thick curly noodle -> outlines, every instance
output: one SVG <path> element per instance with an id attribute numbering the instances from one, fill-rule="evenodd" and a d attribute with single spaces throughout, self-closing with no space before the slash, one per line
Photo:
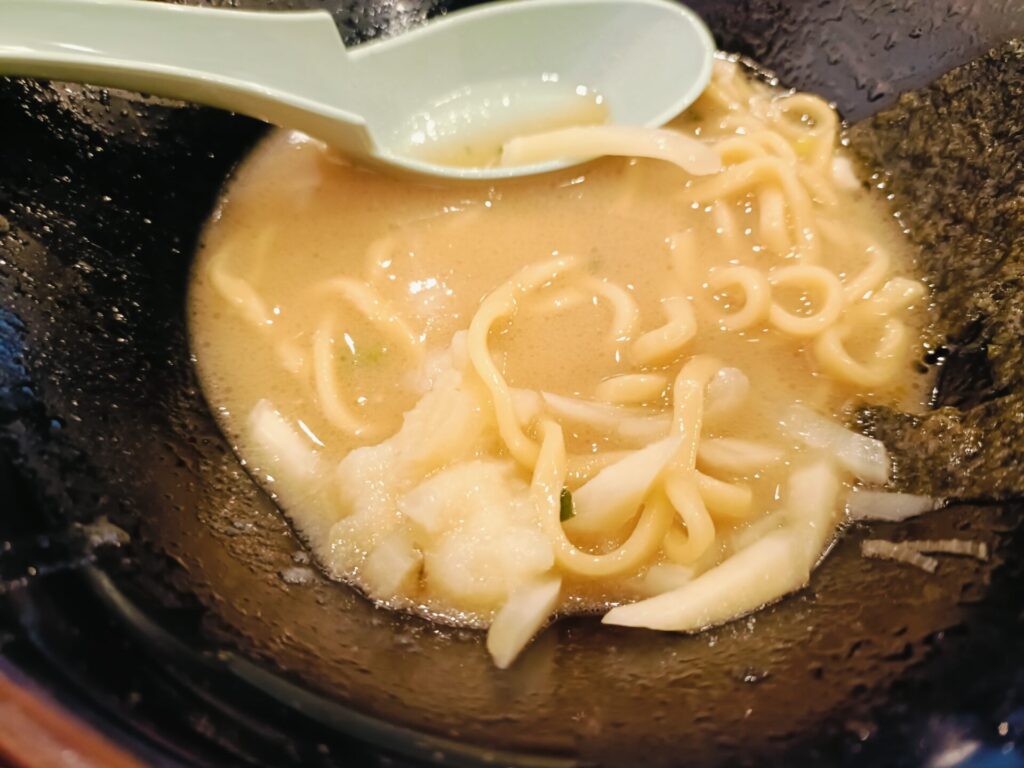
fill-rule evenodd
<path id="1" fill-rule="evenodd" d="M 717 544 L 716 523 L 743 521 L 755 514 L 750 487 L 716 478 L 724 469 L 739 474 L 772 457 L 741 441 L 708 443 L 703 461 L 701 432 L 711 380 L 724 368 L 719 360 L 701 355 L 685 360 L 687 346 L 700 330 L 692 302 L 701 300 L 702 284 L 717 294 L 727 290 L 742 297 L 737 306 L 718 313 L 720 328 L 741 333 L 768 326 L 783 334 L 808 339 L 819 366 L 830 375 L 866 390 L 884 386 L 899 376 L 910 334 L 901 314 L 924 295 L 923 285 L 903 278 L 889 278 L 890 258 L 881 245 L 855 240 L 855 257 L 864 263 L 854 274 L 838 274 L 820 264 L 823 249 L 849 251 L 852 236 L 828 208 L 835 202 L 832 177 L 839 125 L 834 110 L 818 97 L 802 94 L 756 100 L 753 86 L 732 67 L 721 67 L 703 98 L 726 109 L 738 134 L 713 143 L 667 131 L 598 127 L 576 128 L 519 139 L 507 146 L 506 157 L 533 162 L 570 153 L 645 157 L 676 164 L 689 180 L 677 195 L 681 204 L 709 206 L 719 242 L 737 242 L 739 235 L 732 204 L 738 196 L 754 192 L 761 238 L 776 265 L 734 264 L 696 276 L 694 257 L 702 243 L 692 230 L 669 238 L 677 284 L 653 310 L 663 324 L 637 336 L 642 312 L 624 286 L 586 274 L 580 257 L 561 255 L 527 266 L 485 297 L 468 326 L 468 363 L 486 389 L 503 448 L 531 476 L 530 493 L 560 574 L 580 579 L 602 579 L 635 571 L 662 552 L 672 564 L 694 565 Z M 613 310 L 608 339 L 625 345 L 636 370 L 604 382 L 596 394 L 603 407 L 627 408 L 660 398 L 670 383 L 664 375 L 644 370 L 649 366 L 685 359 L 671 386 L 672 414 L 659 464 L 645 468 L 651 478 L 627 510 L 580 510 L 579 518 L 566 525 L 560 517 L 562 491 L 572 481 L 585 487 L 638 454 L 627 452 L 597 456 L 568 456 L 561 423 L 542 412 L 525 421 L 517 411 L 515 393 L 496 364 L 488 342 L 497 322 L 513 321 L 526 301 L 540 302 L 539 293 L 546 297 L 542 312 L 600 300 Z M 339 300 L 312 332 L 308 365 L 293 366 L 310 384 L 325 416 L 340 430 L 366 438 L 369 426 L 347 399 L 333 372 L 338 312 L 349 311 L 363 317 L 416 365 L 423 357 L 416 333 L 371 285 L 340 276 L 317 288 Z M 273 334 L 273 316 L 252 286 L 227 270 L 228 250 L 208 263 L 213 286 L 231 305 L 262 330 Z M 845 346 L 850 335 L 870 322 L 881 330 L 873 352 L 858 360 Z M 625 537 L 609 551 L 593 552 L 572 540 L 588 530 Z M 371 281 L 398 246 L 393 232 L 370 247 Z M 788 306 L 782 296 L 796 293 L 806 296 L 812 308 L 805 312 Z M 509 617 L 500 610 L 494 627 L 506 627 Z M 548 583 L 543 604 L 551 611 L 550 589 L 559 590 Z M 605 513 L 612 529 L 600 529 Z"/>
<path id="2" fill-rule="evenodd" d="M 728 242 L 739 239 L 729 201 L 754 191 L 759 211 L 760 241 L 781 260 L 773 268 L 738 264 L 713 270 L 705 280 L 711 291 L 740 290 L 741 306 L 720 316 L 721 328 L 740 332 L 767 324 L 783 334 L 810 339 L 818 363 L 828 374 L 864 389 L 882 386 L 897 378 L 910 335 L 899 314 L 925 294 L 921 284 L 901 278 L 888 279 L 891 260 L 879 244 L 862 243 L 863 263 L 858 272 L 840 275 L 821 265 L 822 248 L 847 250 L 850 234 L 827 213 L 836 202 L 832 178 L 839 124 L 833 109 L 818 97 L 796 94 L 767 102 L 752 99 L 753 88 L 730 68 L 730 75 L 717 77 L 706 95 L 739 114 L 741 104 L 751 105 L 750 114 L 736 118 L 741 134 L 714 144 L 723 170 L 712 175 L 698 174 L 679 196 L 681 202 L 711 206 L 718 235 Z M 469 354 L 490 388 L 509 452 L 533 471 L 532 490 L 562 573 L 580 577 L 600 578 L 628 572 L 661 550 L 671 562 L 685 565 L 697 562 L 716 542 L 716 519 L 737 520 L 753 514 L 751 489 L 700 472 L 700 435 L 708 384 L 723 365 L 715 359 L 697 356 L 684 363 L 672 387 L 673 431 L 680 441 L 634 509 L 631 532 L 620 546 L 600 555 L 585 553 L 569 539 L 566 529 L 585 530 L 585 521 L 567 527 L 559 519 L 559 493 L 566 483 L 568 463 L 561 426 L 545 418 L 538 427 L 541 443 L 538 451 L 512 417 L 505 384 L 491 361 L 484 331 L 494 314 L 489 297 L 481 309 L 483 321 L 474 320 Z M 660 306 L 666 322 L 631 341 L 631 360 L 641 367 L 678 359 L 698 331 L 692 256 L 698 246 L 694 232 L 683 232 L 670 239 L 679 292 L 664 296 Z M 644 382 L 642 371 L 617 377 L 598 388 L 598 398 L 628 404 L 661 394 L 663 381 Z M 772 459 L 757 447 L 722 440 L 715 447 L 714 468 L 740 472 Z M 865 360 L 855 360 L 843 343 L 852 332 L 871 319 L 881 319 L 883 329 L 874 352 Z M 600 147 L 601 128 L 587 129 L 588 146 L 601 152 L 657 156 L 641 150 L 649 146 L 650 135 L 638 135 L 635 153 L 620 128 Z M 550 142 L 551 156 L 564 152 L 571 138 L 567 131 L 520 141 L 516 147 L 536 160 L 545 141 Z M 505 312 L 513 308 L 511 294 L 532 282 L 521 275 L 492 294 Z M 800 293 L 811 305 L 810 310 L 789 308 L 779 292 Z M 615 315 L 637 317 L 633 307 Z M 540 274 L 551 275 L 551 265 L 540 265 Z M 628 341 L 628 332 L 615 337 Z"/>

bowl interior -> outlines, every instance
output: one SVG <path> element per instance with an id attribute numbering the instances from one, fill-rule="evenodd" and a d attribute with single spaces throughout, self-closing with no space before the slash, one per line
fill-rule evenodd
<path id="1" fill-rule="evenodd" d="M 847 756 L 866 763 L 896 746 L 914 763 L 943 747 L 934 734 L 969 734 L 1005 715 L 1021 673 L 1013 655 L 1021 637 L 1021 513 L 1015 506 L 954 506 L 900 529 L 921 539 L 981 535 L 997 546 L 991 562 L 950 561 L 936 577 L 860 559 L 857 532 L 843 538 L 803 592 L 749 618 L 692 638 L 606 627 L 589 618 L 559 621 L 542 634 L 510 671 L 493 669 L 479 633 L 436 627 L 419 619 L 377 610 L 349 589 L 317 576 L 303 585 L 280 578 L 303 548 L 278 510 L 244 472 L 209 414 L 191 364 L 183 310 L 189 269 L 199 232 L 227 176 L 265 129 L 254 121 L 207 109 L 85 86 L 0 79 L 0 298 L 0 478 L 18 503 L 0 523 L 0 539 L 106 516 L 132 534 L 132 543 L 95 569 L 37 580 L 11 598 L 11 613 L 82 686 L 91 678 L 82 654 L 130 648 L 127 664 L 162 668 L 162 687 L 128 681 L 123 686 L 185 700 L 178 728 L 194 733 L 196 712 L 216 711 L 218 750 L 265 764 L 333 764 L 345 734 L 417 760 L 531 764 L 630 764 L 642 753 L 646 764 L 749 762 L 759 758 Z M 1024 6 L 881 2 L 825 3 L 708 0 L 691 4 L 704 15 L 723 49 L 749 54 L 792 86 L 834 98 L 844 116 L 856 121 L 1024 28 Z M 359 2 L 337 13 L 350 41 L 417 21 L 435 7 Z M 81 648 L 60 639 L 70 616 L 81 617 Z M 105 651 L 97 630 L 120 638 Z"/>

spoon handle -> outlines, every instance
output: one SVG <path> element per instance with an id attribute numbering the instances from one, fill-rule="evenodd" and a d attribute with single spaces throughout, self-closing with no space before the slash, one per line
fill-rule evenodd
<path id="1" fill-rule="evenodd" d="M 117 87 L 201 103 L 237 112 L 304 131 L 343 148 L 364 153 L 374 146 L 362 118 L 332 105 L 353 102 L 345 97 L 353 79 L 343 72 L 350 64 L 333 19 L 327 12 L 255 12 L 176 5 L 142 0 L 0 0 L 0 73 Z"/>

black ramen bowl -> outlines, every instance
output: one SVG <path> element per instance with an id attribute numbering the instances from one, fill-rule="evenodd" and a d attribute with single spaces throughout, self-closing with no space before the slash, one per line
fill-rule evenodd
<path id="1" fill-rule="evenodd" d="M 860 558 L 857 546 L 865 531 L 848 531 L 803 591 L 758 614 L 695 637 L 605 627 L 589 618 L 562 619 L 546 630 L 509 671 L 494 669 L 478 632 L 451 629 L 377 609 L 353 591 L 306 569 L 303 546 L 279 511 L 243 470 L 212 418 L 191 364 L 184 305 L 190 265 L 202 227 L 231 171 L 267 128 L 251 120 L 206 108 L 86 86 L 0 78 L 0 646 L 3 662 L 37 679 L 67 705 L 151 764 L 303 766 L 448 764 L 545 766 L 782 764 L 1024 766 L 1024 531 L 1019 503 L 958 504 L 902 526 L 901 532 L 923 538 L 974 537 L 991 543 L 989 562 L 949 561 L 935 576 Z M 1023 0 L 983 3 L 960 0 L 699 0 L 690 4 L 706 18 L 722 49 L 746 54 L 780 75 L 782 83 L 833 98 L 847 121 L 858 121 L 1024 30 Z M 348 43 L 396 31 L 455 6 L 423 5 L 430 0 L 326 2 L 266 2 L 276 8 L 331 6 Z M 130 534 L 127 545 L 90 551 L 81 526 L 103 517 Z"/>

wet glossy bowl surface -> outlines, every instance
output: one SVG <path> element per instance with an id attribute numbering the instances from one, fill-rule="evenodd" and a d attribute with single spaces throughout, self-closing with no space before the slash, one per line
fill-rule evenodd
<path id="1" fill-rule="evenodd" d="M 402 762 L 633 765 L 722 765 L 752 762 L 939 765 L 959 748 L 969 759 L 1024 760 L 1011 750 L 1024 729 L 1022 538 L 1019 506 L 955 507 L 902 529 L 924 538 L 979 535 L 996 548 L 989 564 L 950 560 L 936 577 L 860 559 L 858 530 L 841 541 L 806 590 L 755 616 L 700 636 L 686 637 L 609 628 L 587 619 L 562 620 L 546 631 L 510 672 L 494 670 L 478 633 L 445 629 L 377 610 L 348 589 L 314 575 L 306 584 L 287 583 L 280 573 L 303 562 L 302 546 L 272 504 L 245 474 L 209 415 L 190 362 L 183 307 L 189 266 L 199 233 L 227 175 L 265 129 L 253 121 L 210 110 L 86 87 L 0 79 L 0 500 L 0 538 L 45 551 L 37 534 L 58 532 L 47 558 L 63 545 L 68 524 L 105 515 L 132 534 L 132 543 L 90 568 L 51 574 L 0 595 L 0 648 L 144 753 L 203 764 L 323 765 Z M 857 120 L 1024 29 L 1023 3 L 801 2 L 696 2 L 723 48 L 751 55 L 790 85 L 834 98 L 845 118 Z M 350 41 L 413 24 L 437 7 L 358 2 L 336 15 Z"/>

